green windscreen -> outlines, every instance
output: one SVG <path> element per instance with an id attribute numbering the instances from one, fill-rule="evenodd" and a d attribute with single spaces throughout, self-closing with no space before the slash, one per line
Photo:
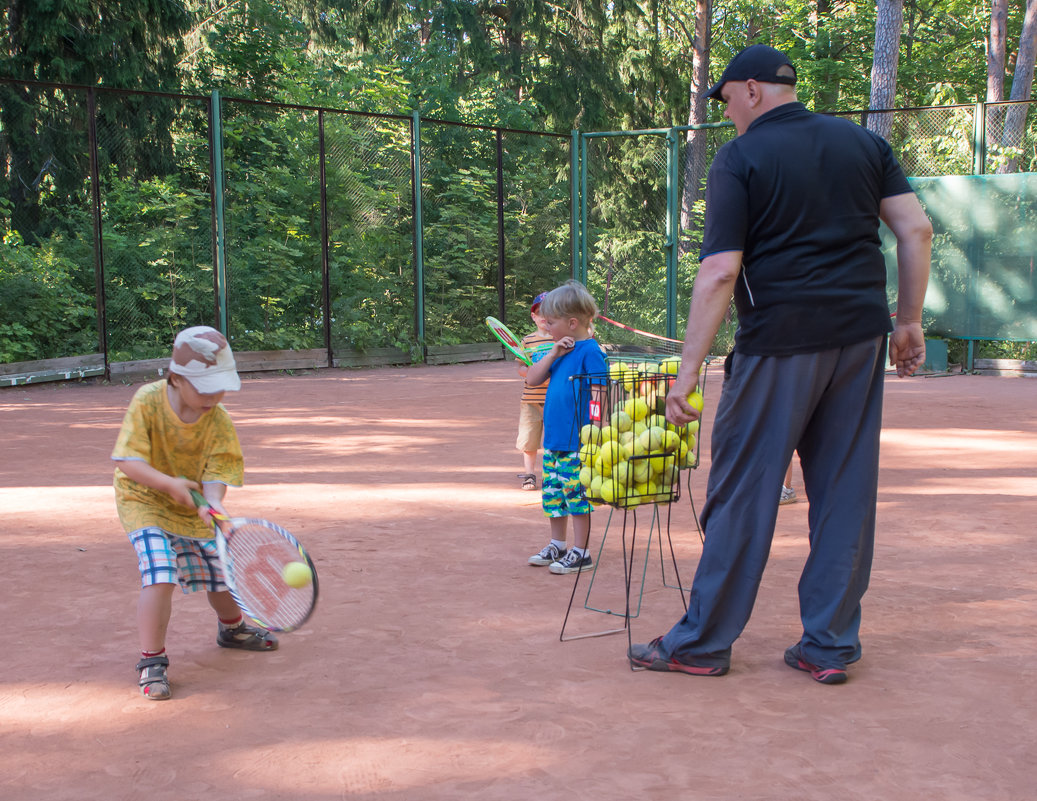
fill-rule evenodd
<path id="1" fill-rule="evenodd" d="M 1037 340 L 1037 281 L 1034 270 L 1037 253 L 1037 176 L 1032 174 L 953 176 L 909 179 L 934 226 L 931 276 L 925 300 L 923 324 L 928 335 L 951 338 L 1028 341 Z M 891 309 L 895 309 L 897 277 L 895 239 L 886 227 L 882 226 L 883 250 L 886 255 Z"/>

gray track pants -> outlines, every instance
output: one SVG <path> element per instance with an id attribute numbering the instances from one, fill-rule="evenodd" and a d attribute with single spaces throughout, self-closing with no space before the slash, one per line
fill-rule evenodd
<path id="1" fill-rule="evenodd" d="M 663 639 L 662 648 L 678 658 L 694 656 L 698 664 L 728 665 L 732 646 L 748 622 L 769 553 L 784 473 L 794 451 L 799 452 L 809 504 L 810 552 L 798 585 L 803 631 L 801 645 L 804 658 L 818 666 L 841 667 L 860 658 L 860 601 L 868 585 L 873 552 L 886 337 L 858 344 L 811 354 L 776 357 L 734 355 L 729 362 L 711 439 L 711 466 L 701 520 L 706 537 L 689 599 L 688 612 Z"/>

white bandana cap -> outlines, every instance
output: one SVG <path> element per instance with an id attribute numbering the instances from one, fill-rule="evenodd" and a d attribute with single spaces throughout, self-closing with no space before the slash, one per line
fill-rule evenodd
<path id="1" fill-rule="evenodd" d="M 235 360 L 227 339 L 217 330 L 208 326 L 195 326 L 181 331 L 175 339 L 169 371 L 185 377 L 199 393 L 208 394 L 240 390 L 241 382 L 237 373 Z"/>

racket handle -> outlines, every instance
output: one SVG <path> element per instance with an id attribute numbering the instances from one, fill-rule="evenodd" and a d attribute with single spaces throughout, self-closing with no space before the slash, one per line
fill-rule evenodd
<path id="1" fill-rule="evenodd" d="M 193 489 L 189 489 L 193 501 L 198 508 L 210 508 L 211 505 L 203 494 Z"/>

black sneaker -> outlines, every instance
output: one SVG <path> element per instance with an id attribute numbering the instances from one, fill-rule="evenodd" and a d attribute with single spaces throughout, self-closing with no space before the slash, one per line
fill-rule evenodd
<path id="1" fill-rule="evenodd" d="M 554 574 L 566 574 L 588 569 L 593 565 L 592 560 L 589 553 L 581 557 L 575 550 L 569 550 L 566 554 L 550 564 L 548 570 Z"/>
<path id="2" fill-rule="evenodd" d="M 668 672 L 682 672 L 690 675 L 711 676 L 723 676 L 730 670 L 728 666 L 707 665 L 678 660 L 674 657 L 667 655 L 661 648 L 661 636 L 646 644 L 632 644 L 627 655 L 631 665 L 653 671 Z"/>
<path id="3" fill-rule="evenodd" d="M 565 556 L 565 551 L 560 549 L 551 542 L 538 553 L 528 558 L 528 564 L 538 566 L 545 566 L 550 565 Z"/>
<path id="4" fill-rule="evenodd" d="M 785 651 L 784 660 L 787 665 L 795 669 L 809 673 L 814 680 L 823 684 L 838 684 L 845 683 L 848 678 L 846 668 L 839 668 L 823 667 L 812 664 L 803 659 L 801 652 L 800 645 L 796 644 Z"/>

